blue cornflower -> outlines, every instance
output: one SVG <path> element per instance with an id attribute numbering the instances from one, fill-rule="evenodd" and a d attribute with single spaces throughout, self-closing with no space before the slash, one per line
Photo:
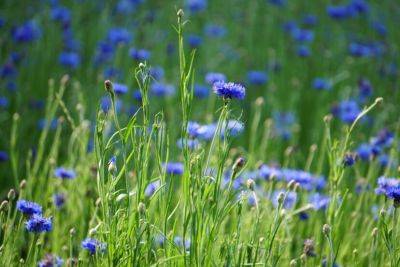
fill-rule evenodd
<path id="1" fill-rule="evenodd" d="M 309 47 L 308 47 L 304 45 L 301 45 L 297 47 L 297 52 L 298 56 L 303 57 L 309 57 L 311 55 L 311 51 L 310 51 Z"/>
<path id="2" fill-rule="evenodd" d="M 382 176 L 378 178 L 377 182 L 378 186 L 375 190 L 375 193 L 379 195 L 384 194 L 386 195 L 389 191 L 390 188 L 397 187 L 400 185 L 400 180 L 398 179 L 392 178 L 388 178 L 384 176 Z"/>
<path id="3" fill-rule="evenodd" d="M 230 99 L 234 98 L 239 99 L 244 99 L 245 95 L 245 89 L 242 85 L 231 82 L 226 83 L 224 82 L 217 82 L 213 84 L 213 91 L 219 96 L 225 99 Z"/>
<path id="4" fill-rule="evenodd" d="M 375 147 L 379 147 L 386 148 L 390 147 L 394 140 L 394 133 L 386 129 L 384 129 L 380 131 L 377 136 L 374 137 L 371 141 L 371 145 Z"/>
<path id="5" fill-rule="evenodd" d="M 348 153 L 344 156 L 343 163 L 345 167 L 349 167 L 353 165 L 356 161 L 356 155 L 351 153 Z"/>
<path id="6" fill-rule="evenodd" d="M 385 193 L 388 198 L 393 199 L 394 203 L 394 206 L 397 207 L 400 205 L 400 185 L 395 185 L 397 186 L 389 187 L 388 189 Z"/>
<path id="7" fill-rule="evenodd" d="M 95 239 L 91 238 L 85 238 L 81 243 L 81 247 L 89 252 L 90 255 L 93 255 L 99 252 L 102 253 L 104 253 L 106 249 L 107 246 L 106 243 L 103 243 Z"/>
<path id="8" fill-rule="evenodd" d="M 3 162 L 7 161 L 9 158 L 8 153 L 5 151 L 1 151 L 0 149 L 0 163 Z"/>
<path id="9" fill-rule="evenodd" d="M 50 254 L 46 254 L 45 256 L 38 264 L 39 267 L 60 267 L 62 266 L 64 261 L 59 257 L 55 255 Z"/>
<path id="10" fill-rule="evenodd" d="M 4 78 L 7 77 L 12 77 L 16 75 L 17 74 L 17 70 L 14 63 L 12 62 L 7 62 L 1 67 L 0 72 L 0 77 Z"/>
<path id="11" fill-rule="evenodd" d="M 156 80 L 161 80 L 164 76 L 164 69 L 160 66 L 153 66 L 151 67 L 150 68 L 149 73 L 152 78 Z"/>
<path id="12" fill-rule="evenodd" d="M 226 28 L 220 25 L 210 24 L 208 25 L 206 25 L 204 30 L 206 35 L 210 37 L 219 38 L 219 37 L 223 37 L 226 33 L 227 32 Z"/>
<path id="13" fill-rule="evenodd" d="M 317 90 L 330 90 L 332 88 L 332 84 L 330 80 L 323 78 L 318 77 L 313 80 L 313 88 Z"/>
<path id="14" fill-rule="evenodd" d="M 351 13 L 347 5 L 339 5 L 333 6 L 331 5 L 327 7 L 326 10 L 329 16 L 334 19 L 339 20 L 345 19 L 351 16 Z"/>
<path id="15" fill-rule="evenodd" d="M 51 16 L 52 20 L 57 21 L 63 24 L 64 25 L 69 24 L 71 20 L 71 13 L 69 9 L 65 7 L 61 6 L 56 6 L 58 7 L 53 7 L 51 10 Z"/>
<path id="16" fill-rule="evenodd" d="M 69 52 L 63 51 L 59 56 L 59 60 L 60 64 L 66 67 L 73 69 L 75 69 L 80 65 L 81 59 L 79 54 L 75 52 Z"/>
<path id="17" fill-rule="evenodd" d="M 190 34 L 192 35 L 189 35 L 187 40 L 190 47 L 193 48 L 197 48 L 201 45 L 203 41 L 201 37 L 198 35 Z"/>
<path id="18" fill-rule="evenodd" d="M 34 41 L 38 39 L 41 35 L 41 30 L 37 23 L 34 21 L 27 21 L 22 25 L 17 27 L 12 30 L 12 36 L 15 42 L 21 43 L 25 43 Z"/>
<path id="19" fill-rule="evenodd" d="M 7 97 L 1 97 L 0 95 L 0 108 L 5 108 L 7 107 L 9 102 Z"/>
<path id="20" fill-rule="evenodd" d="M 37 126 L 39 130 L 43 130 L 44 128 L 49 127 L 49 129 L 53 130 L 57 128 L 58 124 L 58 120 L 55 118 L 54 118 L 49 121 L 48 119 L 44 118 L 40 119 L 39 119 L 37 123 Z"/>
<path id="21" fill-rule="evenodd" d="M 18 210 L 24 214 L 30 216 L 34 214 L 41 214 L 42 212 L 42 208 L 39 204 L 25 200 L 22 199 L 17 201 L 17 205 L 16 206 L 17 210 Z"/>
<path id="22" fill-rule="evenodd" d="M 286 5 L 287 1 L 288 0 L 268 0 L 269 3 L 276 6 L 281 6 L 279 7 Z"/>
<path id="23" fill-rule="evenodd" d="M 205 79 L 206 83 L 212 85 L 217 82 L 224 82 L 226 81 L 226 77 L 225 74 L 221 73 L 211 72 L 206 74 Z"/>
<path id="24" fill-rule="evenodd" d="M 360 159 L 364 161 L 368 161 L 371 157 L 373 155 L 372 151 L 372 147 L 368 144 L 366 143 L 362 143 L 357 149 L 357 155 Z"/>
<path id="25" fill-rule="evenodd" d="M 115 155 L 114 155 L 109 159 L 108 164 L 108 171 L 112 173 L 115 173 L 117 170 L 116 160 L 117 160 Z"/>
<path id="26" fill-rule="evenodd" d="M 194 139 L 186 139 L 179 138 L 177 142 L 177 145 L 181 150 L 184 146 L 186 141 L 188 147 L 190 150 L 194 150 L 200 147 L 200 144 L 198 140 Z"/>
<path id="27" fill-rule="evenodd" d="M 186 0 L 186 5 L 190 12 L 195 13 L 203 11 L 207 8 L 207 0 Z"/>
<path id="28" fill-rule="evenodd" d="M 295 41 L 300 42 L 312 42 L 314 38 L 314 32 L 311 30 L 296 28 L 291 31 L 291 36 Z"/>
<path id="29" fill-rule="evenodd" d="M 309 26 L 313 26 L 317 24 L 318 20 L 317 16 L 316 16 L 312 14 L 307 14 L 303 16 L 302 21 L 303 24 Z"/>
<path id="30" fill-rule="evenodd" d="M 210 140 L 212 139 L 215 133 L 217 126 L 215 123 L 211 123 L 213 124 L 204 125 L 200 126 L 197 131 L 197 138 L 201 140 L 206 140 L 204 141 Z"/>
<path id="31" fill-rule="evenodd" d="M 187 125 L 187 130 L 189 137 L 194 138 L 195 138 L 199 135 L 198 130 L 200 129 L 201 125 L 198 123 L 193 121 L 189 121 Z"/>
<path id="32" fill-rule="evenodd" d="M 74 179 L 76 176 L 76 174 L 74 170 L 72 169 L 67 169 L 63 167 L 59 167 L 55 169 L 54 174 L 57 178 L 66 179 Z"/>
<path id="33" fill-rule="evenodd" d="M 131 48 L 129 51 L 129 56 L 134 59 L 138 61 L 145 61 L 150 59 L 151 53 L 151 52 L 145 49 L 139 49 Z"/>
<path id="34" fill-rule="evenodd" d="M 135 90 L 134 92 L 133 90 L 132 96 L 136 101 L 141 102 L 142 100 L 142 95 L 140 90 Z"/>
<path id="35" fill-rule="evenodd" d="M 107 38 L 113 45 L 126 44 L 128 44 L 132 39 L 132 35 L 127 29 L 123 28 L 111 28 L 108 33 Z"/>
<path id="36" fill-rule="evenodd" d="M 376 21 L 372 23 L 372 27 L 378 34 L 382 36 L 386 36 L 387 34 L 387 30 L 386 26 L 383 23 Z"/>
<path id="37" fill-rule="evenodd" d="M 195 97 L 202 99 L 202 98 L 206 98 L 209 94 L 210 91 L 208 87 L 203 85 L 195 84 L 194 87 L 194 91 L 193 93 Z"/>
<path id="38" fill-rule="evenodd" d="M 161 181 L 160 180 L 156 180 L 156 181 L 149 183 L 145 189 L 145 192 L 144 193 L 146 197 L 150 197 L 154 195 L 154 194 L 160 186 L 161 185 Z"/>
<path id="39" fill-rule="evenodd" d="M 151 93 L 157 96 L 171 96 L 175 94 L 175 88 L 173 85 L 161 83 L 159 82 L 153 82 L 150 87 Z"/>
<path id="40" fill-rule="evenodd" d="M 169 163 L 164 163 L 163 166 L 165 169 L 167 174 L 174 175 L 182 175 L 184 171 L 184 167 L 183 163 L 177 162 L 167 162 Z"/>
<path id="41" fill-rule="evenodd" d="M 61 193 L 57 193 L 59 194 L 54 194 L 53 197 L 53 202 L 57 209 L 61 209 L 64 205 L 66 200 L 66 198 L 65 194 Z"/>
<path id="42" fill-rule="evenodd" d="M 281 180 L 281 173 L 280 169 L 268 166 L 264 164 L 260 166 L 258 171 L 261 178 L 265 179 L 266 180 L 274 179 Z"/>
<path id="43" fill-rule="evenodd" d="M 240 134 L 244 130 L 244 126 L 242 122 L 235 120 L 230 120 L 222 127 L 221 132 L 221 137 L 227 136 L 226 135 L 226 134 L 229 136 L 236 136 Z"/>
<path id="44" fill-rule="evenodd" d="M 333 113 L 333 115 L 337 117 L 345 123 L 349 124 L 353 123 L 361 111 L 359 107 L 357 102 L 352 100 L 347 100 L 340 102 L 338 106 L 334 108 Z"/>
<path id="45" fill-rule="evenodd" d="M 110 61 L 112 60 L 115 50 L 115 49 L 112 43 L 108 41 L 102 41 L 98 43 L 96 52 L 95 57 L 95 63 L 98 64 L 99 64 Z"/>
<path id="46" fill-rule="evenodd" d="M 174 242 L 177 246 L 182 247 L 183 247 L 187 250 L 191 249 L 190 248 L 191 243 L 190 239 L 183 240 L 183 238 L 179 236 L 177 236 L 174 238 Z"/>
<path id="47" fill-rule="evenodd" d="M 123 95 L 127 93 L 128 91 L 128 86 L 124 84 L 118 83 L 113 83 L 113 87 L 114 91 L 117 95 Z"/>
<path id="48" fill-rule="evenodd" d="M 308 197 L 308 202 L 313 206 L 311 207 L 315 210 L 321 210 L 321 209 L 325 210 L 327 207 L 330 201 L 330 198 L 319 193 L 314 193 Z"/>
<path id="49" fill-rule="evenodd" d="M 358 82 L 359 96 L 362 102 L 369 98 L 372 94 L 372 86 L 369 80 L 365 79 L 360 79 Z"/>
<path id="50" fill-rule="evenodd" d="M 33 214 L 25 224 L 25 228 L 30 232 L 39 233 L 44 232 L 48 232 L 52 230 L 52 219 L 43 217 L 41 215 L 37 214 Z"/>
<path id="51" fill-rule="evenodd" d="M 355 14 L 361 14 L 366 13 L 369 11 L 369 7 L 368 3 L 364 0 L 353 0 L 348 4 L 348 8 Z"/>
<path id="52" fill-rule="evenodd" d="M 262 71 L 249 71 L 247 75 L 248 80 L 251 84 L 258 85 L 262 85 L 268 82 L 268 76 L 266 72 Z"/>

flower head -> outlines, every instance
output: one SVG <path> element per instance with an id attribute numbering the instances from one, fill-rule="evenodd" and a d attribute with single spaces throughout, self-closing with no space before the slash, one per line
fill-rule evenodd
<path id="1" fill-rule="evenodd" d="M 42 215 L 35 214 L 30 217 L 30 218 L 25 224 L 26 229 L 30 232 L 39 233 L 43 232 L 47 232 L 51 231 L 52 227 L 52 222 L 51 218 L 47 218 L 40 216 Z"/>
<path id="2" fill-rule="evenodd" d="M 38 266 L 41 267 L 60 267 L 62 266 L 64 261 L 59 257 L 55 255 L 51 254 L 46 254 L 44 258 L 40 261 L 39 260 Z"/>
<path id="3" fill-rule="evenodd" d="M 242 85 L 231 82 L 226 83 L 221 81 L 213 84 L 213 91 L 219 96 L 225 99 L 230 99 L 234 98 L 239 99 L 244 99 L 245 95 L 245 89 Z"/>
<path id="4" fill-rule="evenodd" d="M 41 214 L 42 212 L 42 208 L 39 204 L 25 200 L 22 199 L 17 201 L 17 209 L 24 214 L 30 216 L 36 214 Z"/>
<path id="5" fill-rule="evenodd" d="M 106 249 L 106 243 L 103 243 L 95 239 L 91 238 L 87 238 L 83 240 L 81 244 L 81 247 L 86 250 L 92 255 L 96 254 L 97 252 L 104 253 Z"/>
<path id="6" fill-rule="evenodd" d="M 66 179 L 74 179 L 76 176 L 76 174 L 74 170 L 72 169 L 67 169 L 63 167 L 59 167 L 55 169 L 54 174 L 57 178 Z"/>
<path id="7" fill-rule="evenodd" d="M 168 162 L 163 164 L 167 174 L 176 175 L 182 175 L 184 170 L 184 165 L 182 163 L 178 162 Z"/>

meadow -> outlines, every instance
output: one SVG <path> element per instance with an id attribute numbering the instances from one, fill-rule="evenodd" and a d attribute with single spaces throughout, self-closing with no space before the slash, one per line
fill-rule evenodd
<path id="1" fill-rule="evenodd" d="M 302 1 L 298 0 L 185 0 L 181 1 L 141 0 L 25 0 L 1 0 L 0 6 L 0 266 L 378 266 L 400 266 L 399 217 L 400 196 L 399 161 L 400 98 L 399 89 L 400 2 L 393 0 Z"/>

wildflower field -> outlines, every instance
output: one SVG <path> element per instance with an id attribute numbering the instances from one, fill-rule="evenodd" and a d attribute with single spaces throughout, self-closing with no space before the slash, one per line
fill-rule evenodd
<path id="1" fill-rule="evenodd" d="M 400 96 L 399 92 L 400 36 L 400 2 L 396 0 L 342 0 L 338 1 L 266 0 L 109 0 L 1 0 L 0 6 L 0 266 L 367 266 L 400 266 L 400 195 L 399 162 Z"/>

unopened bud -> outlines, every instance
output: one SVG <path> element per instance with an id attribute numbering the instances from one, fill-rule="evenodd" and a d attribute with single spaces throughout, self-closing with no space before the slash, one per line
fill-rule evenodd
<path id="1" fill-rule="evenodd" d="M 249 178 L 246 182 L 246 184 L 249 190 L 254 191 L 254 188 L 255 184 L 254 180 L 250 179 Z"/>
<path id="2" fill-rule="evenodd" d="M 329 235 L 331 231 L 331 227 L 327 224 L 324 224 L 322 230 L 325 235 Z"/>
<path id="3" fill-rule="evenodd" d="M 297 265 L 297 261 L 294 259 L 290 261 L 290 267 L 293 267 Z"/>
<path id="4" fill-rule="evenodd" d="M 280 204 L 281 205 L 284 201 L 285 197 L 285 193 L 284 192 L 280 192 L 277 198 L 278 204 Z"/>
<path id="5" fill-rule="evenodd" d="M 76 229 L 75 228 L 71 228 L 69 232 L 70 236 L 74 236 L 76 233 Z"/>
<path id="6" fill-rule="evenodd" d="M 106 80 L 104 83 L 105 88 L 107 92 L 112 93 L 113 93 L 113 86 L 111 81 L 110 80 Z"/>
<path id="7" fill-rule="evenodd" d="M 377 227 L 373 228 L 373 229 L 371 233 L 372 237 L 376 237 L 378 233 L 378 231 L 379 231 Z"/>
<path id="8" fill-rule="evenodd" d="M 1 202 L 0 207 L 0 212 L 5 211 L 8 209 L 8 201 L 7 200 L 3 200 L 5 201 Z"/>
<path id="9" fill-rule="evenodd" d="M 259 106 L 263 105 L 264 103 L 264 98 L 262 97 L 258 97 L 255 102 L 256 105 Z"/>
<path id="10" fill-rule="evenodd" d="M 138 205 L 138 212 L 141 214 L 145 214 L 146 210 L 146 207 L 144 203 L 142 202 L 141 201 Z"/>
<path id="11" fill-rule="evenodd" d="M 332 115 L 330 114 L 329 114 L 324 117 L 324 121 L 325 123 L 329 123 L 332 119 Z"/>
<path id="12" fill-rule="evenodd" d="M 179 9 L 177 13 L 177 15 L 180 19 L 181 18 L 184 16 L 184 11 L 181 9 Z"/>
<path id="13" fill-rule="evenodd" d="M 239 157 L 235 162 L 232 168 L 234 173 L 236 173 L 243 167 L 245 163 L 245 159 L 243 157 Z"/>
<path id="14" fill-rule="evenodd" d="M 287 185 L 287 189 L 290 190 L 294 189 L 294 187 L 296 183 L 296 181 L 294 180 L 290 180 L 290 181 Z"/>
<path id="15" fill-rule="evenodd" d="M 379 97 L 375 99 L 375 103 L 379 103 L 383 101 L 383 98 L 381 97 Z"/>
<path id="16" fill-rule="evenodd" d="M 22 190 L 26 187 L 26 183 L 27 183 L 25 179 L 21 181 L 19 185 L 20 190 Z"/>
<path id="17" fill-rule="evenodd" d="M 16 194 L 14 189 L 10 189 L 7 196 L 8 200 L 10 200 L 10 201 L 15 199 Z"/>
<path id="18" fill-rule="evenodd" d="M 96 202 L 95 203 L 96 206 L 100 206 L 101 202 L 102 202 L 101 199 L 102 198 L 97 198 Z"/>

